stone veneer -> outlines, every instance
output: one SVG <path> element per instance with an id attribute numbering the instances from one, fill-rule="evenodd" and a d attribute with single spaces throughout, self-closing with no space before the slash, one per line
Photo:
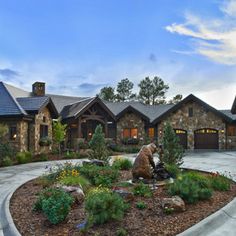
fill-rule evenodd
<path id="1" fill-rule="evenodd" d="M 141 117 L 133 113 L 125 113 L 125 115 L 120 118 L 117 122 L 117 142 L 121 142 L 123 138 L 123 129 L 128 128 L 137 128 L 138 130 L 138 138 L 144 138 L 145 136 L 145 124 Z"/>
<path id="2" fill-rule="evenodd" d="M 51 145 L 48 147 L 42 147 L 39 145 L 40 135 L 40 125 L 48 125 L 48 136 L 52 141 L 52 120 L 50 112 L 48 109 L 49 108 L 44 108 L 43 110 L 36 115 L 35 114 L 34 123 L 32 124 L 30 124 L 30 151 L 35 152 L 33 153 L 38 154 L 44 152 L 49 152 L 51 149 Z M 44 116 L 45 118 L 45 123 L 43 120 Z"/>
<path id="3" fill-rule="evenodd" d="M 161 121 L 161 122 L 158 126 L 158 137 L 161 144 L 163 135 L 164 125 L 168 120 L 174 129 L 182 129 L 187 131 L 187 135 L 188 149 L 194 150 L 194 131 L 200 129 L 205 128 L 209 128 L 218 130 L 219 136 L 219 149 L 225 149 L 226 133 L 226 125 L 224 121 L 219 117 L 210 111 L 207 111 L 205 107 L 201 106 L 195 102 L 189 102 L 173 113 L 169 114 L 167 118 Z M 189 108 L 193 108 L 193 117 L 189 117 Z"/>

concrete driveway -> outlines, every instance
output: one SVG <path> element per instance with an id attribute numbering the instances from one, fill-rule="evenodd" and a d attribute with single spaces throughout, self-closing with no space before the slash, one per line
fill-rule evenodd
<path id="1" fill-rule="evenodd" d="M 3 168 L 0 168 L 0 236 L 10 236 L 17 235 L 14 229 L 12 222 L 8 222 L 6 218 L 9 213 L 8 206 L 8 202 L 9 198 L 16 188 L 27 181 L 37 177 L 45 172 L 45 166 L 49 164 L 54 164 L 57 162 L 45 162 L 43 163 L 33 163 Z M 229 172 L 236 182 L 236 152 L 200 152 L 198 153 L 187 153 L 184 158 L 184 162 L 183 167 L 194 169 L 199 169 L 205 171 L 211 171 L 215 172 L 218 171 L 222 173 Z M 236 230 L 235 226 L 236 222 L 236 209 L 234 210 L 235 218 L 228 223 L 223 225 L 220 229 L 218 227 L 217 232 L 212 229 L 212 232 L 204 235 L 222 235 L 222 233 L 227 236 L 232 235 L 236 235 Z M 130 155 L 124 155 L 130 158 L 137 156 L 131 153 Z M 78 160 L 73 160 L 74 163 Z M 58 161 L 60 163 L 64 161 Z M 83 160 L 79 160 L 80 162 Z"/>

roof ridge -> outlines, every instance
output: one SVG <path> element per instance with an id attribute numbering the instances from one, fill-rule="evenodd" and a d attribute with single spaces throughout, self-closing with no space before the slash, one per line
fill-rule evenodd
<path id="1" fill-rule="evenodd" d="M 6 87 L 4 82 L 1 82 L 7 93 L 8 93 L 10 97 L 13 101 L 19 110 L 22 114 L 27 115 L 26 111 L 22 108 L 16 99 L 16 98 L 13 97 L 11 93 L 10 93 Z"/>

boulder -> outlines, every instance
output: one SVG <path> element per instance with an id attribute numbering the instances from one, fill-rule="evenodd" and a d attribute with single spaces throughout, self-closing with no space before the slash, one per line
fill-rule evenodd
<path id="1" fill-rule="evenodd" d="M 101 166 L 105 166 L 106 163 L 104 161 L 96 159 L 94 159 L 87 161 L 83 161 L 82 164 L 85 165 L 94 165 Z"/>
<path id="2" fill-rule="evenodd" d="M 124 188 L 119 187 L 115 187 L 114 189 L 113 187 L 113 192 L 116 193 L 121 196 L 124 200 L 129 202 L 133 200 L 134 200 L 134 194 L 126 189 Z"/>
<path id="3" fill-rule="evenodd" d="M 172 208 L 174 211 L 179 212 L 185 211 L 185 204 L 183 200 L 178 196 L 174 196 L 170 198 L 164 198 L 162 201 L 162 207 L 163 209 L 170 208 L 168 209 Z"/>

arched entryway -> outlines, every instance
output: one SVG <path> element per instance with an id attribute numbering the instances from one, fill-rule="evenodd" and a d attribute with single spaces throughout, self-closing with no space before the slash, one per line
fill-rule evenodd
<path id="1" fill-rule="evenodd" d="M 187 131 L 182 129 L 174 129 L 175 132 L 177 137 L 179 138 L 179 141 L 181 145 L 184 149 L 187 149 Z"/>
<path id="2" fill-rule="evenodd" d="M 209 128 L 203 128 L 194 131 L 194 148 L 197 149 L 219 149 L 219 137 L 218 130 Z"/>

